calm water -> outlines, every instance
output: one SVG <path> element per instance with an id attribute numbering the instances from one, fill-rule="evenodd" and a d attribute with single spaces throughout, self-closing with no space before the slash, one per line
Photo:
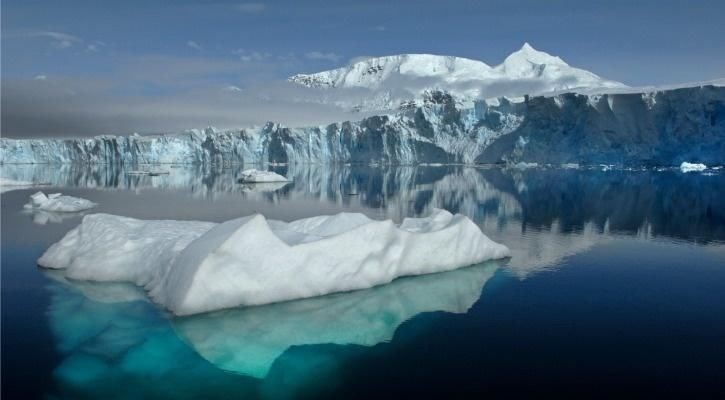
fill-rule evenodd
<path id="1" fill-rule="evenodd" d="M 20 211 L 32 189 L 2 193 L 2 398 L 150 398 L 449 397 L 456 396 L 497 397 L 530 394 L 580 394 L 595 398 L 620 394 L 719 397 L 725 389 L 725 174 L 683 174 L 677 171 L 511 170 L 452 167 L 320 167 L 276 168 L 295 180 L 284 187 L 243 186 L 235 181 L 240 169 L 169 168 L 170 176 L 130 176 L 112 168 L 4 166 L 2 176 L 50 183 L 48 190 L 83 197 L 101 204 L 95 211 L 142 218 L 222 221 L 256 212 L 282 220 L 354 210 L 378 219 L 425 215 L 435 207 L 469 215 L 492 238 L 511 247 L 514 257 L 447 273 L 401 279 L 379 288 L 269 306 L 230 310 L 186 318 L 172 318 L 148 301 L 143 291 L 131 285 L 76 282 L 37 267 L 35 261 L 47 247 L 80 222 L 82 215 L 27 214 Z"/>

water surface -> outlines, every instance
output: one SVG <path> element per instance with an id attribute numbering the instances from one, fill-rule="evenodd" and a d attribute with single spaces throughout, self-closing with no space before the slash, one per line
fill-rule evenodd
<path id="1" fill-rule="evenodd" d="M 677 171 L 612 171 L 545 169 L 510 170 L 496 168 L 324 166 L 273 167 L 294 180 L 283 187 L 238 184 L 240 167 L 221 169 L 194 167 L 168 168 L 169 176 L 129 176 L 116 167 L 62 166 L 3 166 L 3 177 L 49 183 L 47 190 L 83 197 L 101 204 L 94 211 L 140 218 L 222 221 L 259 212 L 270 218 L 286 220 L 353 210 L 378 219 L 426 215 L 433 207 L 466 214 L 490 237 L 511 247 L 514 257 L 446 273 L 401 279 L 379 288 L 259 307 L 233 309 L 185 318 L 173 318 L 148 300 L 143 290 L 128 284 L 102 284 L 66 280 L 61 273 L 39 269 L 35 262 L 42 252 L 80 222 L 83 214 L 23 213 L 22 206 L 34 189 L 2 193 L 2 394 L 4 398 L 213 398 L 382 397 L 510 396 L 527 394 L 638 395 L 716 395 L 725 392 L 725 301 L 725 174 L 684 174 Z"/>

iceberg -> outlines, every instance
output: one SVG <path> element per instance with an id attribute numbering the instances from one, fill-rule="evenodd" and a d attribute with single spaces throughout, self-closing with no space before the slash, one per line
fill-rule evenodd
<path id="1" fill-rule="evenodd" d="M 241 176 L 240 181 L 243 183 L 267 183 L 284 182 L 288 182 L 288 179 L 283 176 L 278 174 L 271 171 L 262 171 L 255 169 L 249 169 L 241 172 Z"/>
<path id="2" fill-rule="evenodd" d="M 38 210 L 50 212 L 67 212 L 72 213 L 87 210 L 96 207 L 97 204 L 86 199 L 70 196 L 63 195 L 59 193 L 50 194 L 46 196 L 42 191 L 39 191 L 30 196 L 30 202 L 23 207 L 28 210 Z"/>
<path id="3" fill-rule="evenodd" d="M 695 163 L 683 162 L 680 166 L 680 170 L 685 173 L 690 172 L 696 172 L 703 171 L 708 168 L 707 167 L 707 166 L 701 163 Z"/>
<path id="4" fill-rule="evenodd" d="M 37 262 L 42 267 L 65 270 L 68 278 L 98 281 L 133 282 L 147 289 L 152 299 L 176 315 L 188 315 L 241 306 L 259 305 L 369 288 L 388 283 L 398 277 L 447 271 L 509 256 L 509 248 L 491 240 L 467 217 L 437 209 L 427 218 L 407 218 L 398 226 L 390 220 L 376 221 L 356 212 L 308 218 L 290 222 L 270 220 L 259 214 L 236 219 L 219 224 L 184 221 L 145 221 L 105 214 L 85 215 L 82 223 L 44 253 Z"/>

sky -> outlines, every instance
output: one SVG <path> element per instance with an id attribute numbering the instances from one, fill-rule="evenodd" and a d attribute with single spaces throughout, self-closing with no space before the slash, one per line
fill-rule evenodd
<path id="1" fill-rule="evenodd" d="M 376 1 L 176 1 L 4 0 L 2 4 L 2 135 L 8 137 L 58 137 L 174 131 L 195 126 L 241 127 L 269 121 L 303 124 L 349 118 L 333 108 L 291 102 L 295 89 L 284 83 L 286 76 L 341 67 L 358 58 L 405 53 L 427 53 L 468 57 L 496 65 L 527 41 L 536 48 L 561 57 L 569 64 L 633 86 L 703 81 L 725 77 L 725 1 L 590 1 L 542 0 L 474 1 Z"/>

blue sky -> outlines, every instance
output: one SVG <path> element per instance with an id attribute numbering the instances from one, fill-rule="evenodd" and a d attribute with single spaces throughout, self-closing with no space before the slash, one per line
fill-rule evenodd
<path id="1" fill-rule="evenodd" d="M 98 1 L 6 0 L 2 2 L 2 73 L 4 102 L 35 92 L 52 98 L 31 81 L 55 82 L 55 95 L 87 94 L 112 103 L 124 99 L 117 108 L 129 107 L 126 116 L 86 130 L 112 130 L 116 122 L 126 129 L 136 129 L 144 122 L 129 105 L 144 100 L 156 101 L 231 85 L 242 88 L 262 82 L 272 82 L 298 72 L 313 72 L 345 65 L 356 57 L 408 53 L 429 53 L 463 56 L 497 64 L 528 40 L 536 48 L 561 57 L 570 64 L 634 86 L 705 80 L 725 77 L 725 22 L 725 2 L 721 1 L 466 1 L 272 1 L 254 2 L 232 1 Z M 33 103 L 33 99 L 23 99 L 12 109 Z M 150 124 L 149 129 L 166 129 L 162 125 Z M 55 134 L 41 125 L 42 134 Z M 6 121 L 8 111 L 4 106 L 2 118 Z M 136 118 L 127 128 L 123 121 Z M 4 129 L 4 134 L 23 135 Z M 93 120 L 89 114 L 83 124 Z M 222 121 L 232 123 L 255 121 Z"/>

